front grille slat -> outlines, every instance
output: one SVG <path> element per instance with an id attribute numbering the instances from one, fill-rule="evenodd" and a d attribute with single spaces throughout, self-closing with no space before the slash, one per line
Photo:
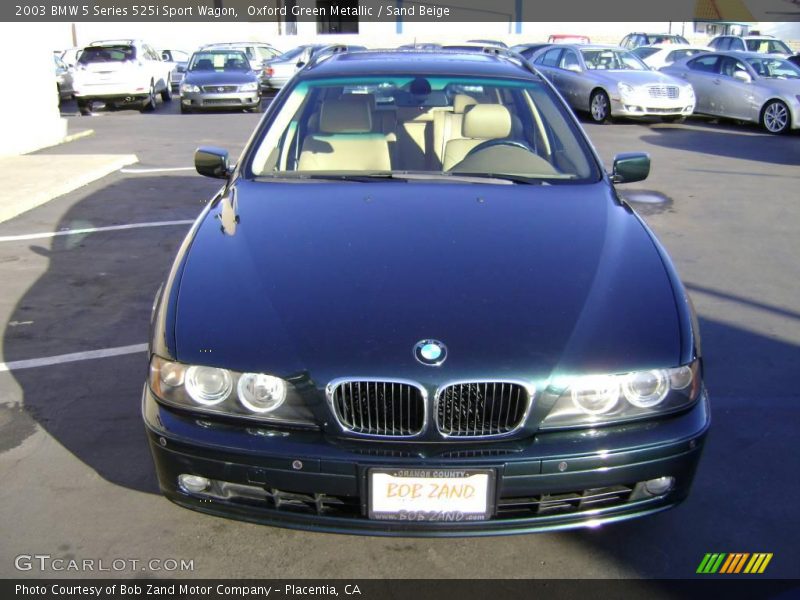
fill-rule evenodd
<path id="1" fill-rule="evenodd" d="M 202 87 L 202 91 L 209 93 L 230 93 L 238 91 L 238 85 L 206 85 Z"/>
<path id="2" fill-rule="evenodd" d="M 440 389 L 437 393 L 435 416 L 437 428 L 441 434 L 447 437 L 462 437 L 467 438 L 496 436 L 510 433 L 522 426 L 530 398 L 528 390 L 521 384 L 511 382 L 496 381 L 492 382 L 475 382 L 455 383 Z"/>
<path id="3" fill-rule="evenodd" d="M 648 87 L 648 93 L 651 98 L 662 98 L 677 99 L 679 96 L 679 89 L 677 86 L 665 85 L 654 85 Z"/>
<path id="4" fill-rule="evenodd" d="M 329 385 L 328 393 L 332 408 L 337 420 L 343 429 L 354 434 L 389 437 L 403 437 L 416 436 L 423 431 L 425 420 L 425 394 L 423 389 L 412 383 L 399 381 L 340 380 Z"/>

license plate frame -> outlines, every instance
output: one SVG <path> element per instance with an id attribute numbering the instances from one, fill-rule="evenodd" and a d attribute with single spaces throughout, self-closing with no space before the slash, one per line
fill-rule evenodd
<path id="1" fill-rule="evenodd" d="M 394 521 L 403 521 L 413 523 L 425 522 L 448 523 L 479 522 L 491 519 L 495 513 L 497 470 L 493 468 L 469 468 L 403 467 L 399 468 L 387 467 L 374 467 L 367 469 L 367 510 L 369 520 Z M 452 485 L 461 480 L 472 479 L 466 484 L 477 485 L 477 491 L 482 499 L 481 489 L 485 495 L 485 502 L 482 511 L 475 511 L 465 505 L 472 504 L 471 499 L 455 498 L 466 510 L 455 508 L 447 510 L 432 505 L 443 504 L 438 497 L 434 502 L 428 502 L 428 508 L 420 506 L 420 502 L 412 505 L 413 499 L 404 499 L 407 508 L 392 510 L 385 510 L 386 503 L 400 504 L 400 500 L 391 503 L 386 496 L 378 496 L 376 487 L 381 483 L 375 479 L 383 475 L 384 482 L 391 482 L 411 485 L 423 483 L 422 492 L 447 494 L 449 490 L 433 489 L 430 484 L 446 482 Z M 376 501 L 382 505 L 376 507 Z"/>

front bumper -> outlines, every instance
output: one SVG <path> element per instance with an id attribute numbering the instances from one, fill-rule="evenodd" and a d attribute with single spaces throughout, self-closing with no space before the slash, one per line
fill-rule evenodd
<path id="1" fill-rule="evenodd" d="M 682 97 L 674 99 L 653 99 L 640 94 L 636 94 L 631 97 L 622 98 L 616 97 L 611 97 L 611 116 L 632 117 L 668 116 L 689 117 L 694 111 L 696 100 L 692 97 L 688 98 Z"/>
<path id="2" fill-rule="evenodd" d="M 206 92 L 193 92 L 181 94 L 181 102 L 182 106 L 196 110 L 221 109 L 251 109 L 259 105 L 261 101 L 261 96 L 259 91 L 216 93 Z"/>
<path id="3" fill-rule="evenodd" d="M 710 421 L 706 392 L 689 411 L 658 420 L 585 430 L 542 433 L 524 440 L 487 443 L 377 443 L 334 438 L 318 432 L 279 430 L 267 427 L 220 423 L 171 409 L 157 403 L 146 386 L 143 399 L 143 414 L 162 492 L 177 504 L 203 512 L 266 524 L 325 532 L 407 536 L 452 536 L 508 534 L 592 526 L 660 512 L 678 504 L 689 492 Z M 477 468 L 494 470 L 496 475 L 492 516 L 489 520 L 466 522 L 422 522 L 372 520 L 368 519 L 369 469 L 374 468 Z M 176 484 L 180 474 L 198 475 L 215 481 L 214 492 L 189 494 Z M 642 494 L 642 482 L 667 476 L 675 478 L 674 488 L 659 496 Z"/>

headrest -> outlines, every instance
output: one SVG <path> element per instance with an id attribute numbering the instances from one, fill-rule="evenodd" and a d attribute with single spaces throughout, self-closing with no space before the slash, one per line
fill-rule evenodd
<path id="1" fill-rule="evenodd" d="M 324 133 L 367 133 L 372 131 L 372 125 L 370 99 L 367 95 L 360 95 L 350 94 L 334 100 L 326 100 L 322 105 L 320 116 L 320 131 Z"/>
<path id="2" fill-rule="evenodd" d="M 211 59 L 200 59 L 195 66 L 196 70 L 213 70 L 214 66 Z"/>
<path id="3" fill-rule="evenodd" d="M 473 106 L 478 104 L 477 100 L 465 94 L 455 94 L 453 102 L 453 112 L 463 114 L 469 106 Z"/>
<path id="4" fill-rule="evenodd" d="M 501 139 L 507 137 L 511 131 L 511 116 L 509 111 L 505 106 L 498 104 L 477 104 L 466 112 L 462 127 L 462 134 L 465 138 L 490 139 Z"/>

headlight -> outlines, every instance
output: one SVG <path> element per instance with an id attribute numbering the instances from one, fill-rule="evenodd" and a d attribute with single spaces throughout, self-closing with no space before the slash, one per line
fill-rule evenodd
<path id="1" fill-rule="evenodd" d="M 239 91 L 244 92 L 252 91 L 256 91 L 258 88 L 258 83 L 256 82 L 252 82 L 250 83 L 244 84 L 240 86 L 239 87 Z"/>
<path id="2" fill-rule="evenodd" d="M 618 83 L 618 89 L 621 97 L 631 97 L 634 93 L 634 88 L 628 84 L 624 83 Z"/>
<path id="3" fill-rule="evenodd" d="M 181 84 L 180 89 L 181 93 L 195 93 L 200 92 L 200 88 L 196 85 L 190 84 Z"/>
<path id="4" fill-rule="evenodd" d="M 149 386 L 158 399 L 166 404 L 193 411 L 268 421 L 278 424 L 315 426 L 313 415 L 293 384 L 283 379 L 263 373 L 240 373 L 216 367 L 189 365 L 166 360 L 154 355 L 150 365 Z"/>
<path id="5" fill-rule="evenodd" d="M 701 386 L 698 360 L 688 365 L 666 369 L 656 369 L 619 374 L 566 377 L 553 381 L 543 393 L 540 402 L 553 401 L 552 408 L 539 426 L 543 429 L 588 426 L 641 418 L 671 412 L 688 406 L 697 399 Z"/>

